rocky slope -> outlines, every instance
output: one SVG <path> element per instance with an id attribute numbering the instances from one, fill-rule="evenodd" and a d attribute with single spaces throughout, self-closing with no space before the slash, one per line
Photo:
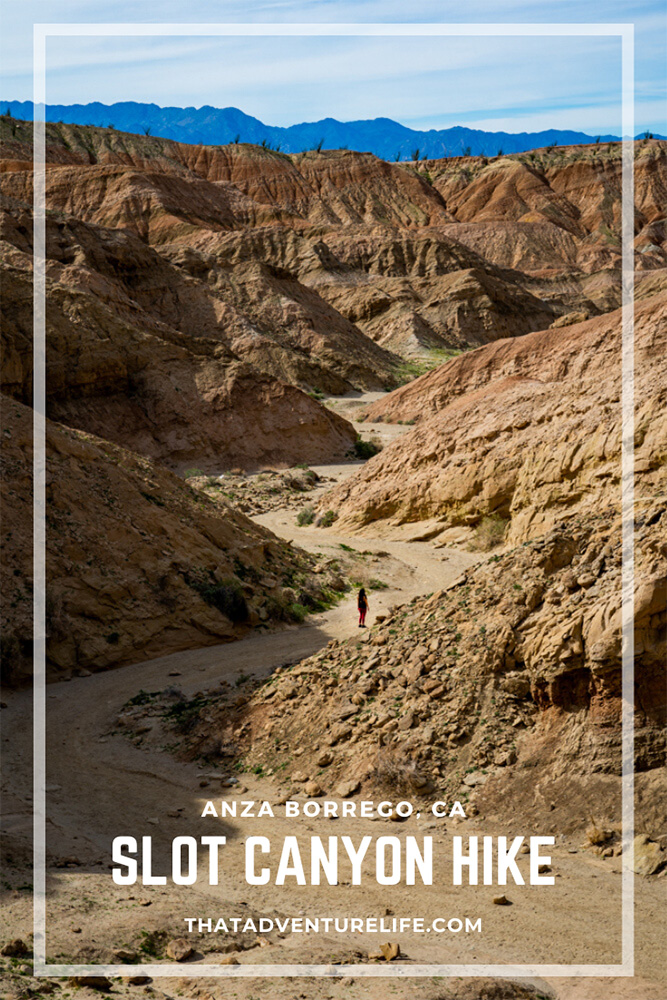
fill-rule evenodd
<path id="1" fill-rule="evenodd" d="M 466 801 L 470 811 L 507 822 L 507 801 L 511 801 L 516 833 L 539 821 L 542 832 L 579 833 L 593 821 L 602 830 L 620 823 L 621 649 L 620 620 L 620 523 L 613 509 L 602 509 L 582 522 L 561 523 L 537 541 L 518 546 L 467 571 L 452 588 L 398 607 L 369 633 L 341 642 L 332 641 L 324 651 L 296 666 L 275 671 L 272 678 L 247 691 L 248 703 L 239 705 L 234 694 L 210 698 L 186 745 L 194 751 L 217 734 L 223 742 L 236 739 L 237 751 L 247 769 L 262 768 L 295 794 L 346 796 L 361 788 L 364 798 L 373 799 L 378 793 Z M 664 755 L 667 553 L 664 503 L 646 504 L 637 520 L 635 588 L 637 828 L 658 837 L 667 802 L 661 772 Z"/>
<path id="2" fill-rule="evenodd" d="M 620 146 L 571 148 L 512 157 L 451 159 L 392 165 L 369 155 L 343 150 L 288 155 L 246 144 L 212 147 L 192 146 L 89 126 L 47 125 L 47 202 L 52 209 L 105 227 L 130 229 L 183 272 L 191 287 L 204 285 L 205 300 L 215 299 L 205 319 L 241 356 L 291 383 L 332 392 L 389 383 L 397 361 L 370 341 L 407 356 L 443 347 L 474 345 L 544 327 L 573 311 L 595 315 L 620 305 Z M 637 270 L 665 267 L 664 200 L 667 169 L 666 143 L 654 141 L 636 144 Z M 0 117 L 1 190 L 23 203 L 32 198 L 31 125 Z M 238 312 L 246 321 L 245 330 L 239 329 Z"/>
<path id="3" fill-rule="evenodd" d="M 217 472 L 236 466 L 254 468 L 273 462 L 323 461 L 347 453 L 357 439 L 353 427 L 306 394 L 264 369 L 257 347 L 254 365 L 240 359 L 233 349 L 242 339 L 253 340 L 254 329 L 246 319 L 180 272 L 129 232 L 103 229 L 72 220 L 60 221 L 50 218 L 47 229 L 47 392 L 50 417 L 104 437 L 181 471 L 193 466 Z M 27 403 L 32 393 L 31 214 L 17 206 L 8 206 L 2 216 L 3 334 L 3 391 Z M 301 376 L 320 379 L 320 371 L 313 375 L 305 356 Z M 229 319 L 221 332 L 215 313 Z M 341 374 L 334 379 L 337 387 L 349 385 Z"/>
<path id="4" fill-rule="evenodd" d="M 315 606 L 344 586 L 342 579 L 315 567 L 313 559 L 251 521 L 220 496 L 214 502 L 157 464 L 91 435 L 47 421 L 47 653 L 50 678 L 57 679 L 83 669 L 94 670 L 233 639 L 255 626 L 297 619 L 304 611 L 296 600 Z M 32 410 L 3 395 L 2 488 L 3 680 L 15 683 L 31 670 L 32 598 Z"/>
<path id="5" fill-rule="evenodd" d="M 449 541 L 469 541 L 485 516 L 503 521 L 506 543 L 515 544 L 547 532 L 555 521 L 575 517 L 604 502 L 619 502 L 620 470 L 621 313 L 493 344 L 453 360 L 370 408 L 370 418 L 415 420 L 421 415 L 418 425 L 370 461 L 361 471 L 328 494 L 322 503 L 337 512 L 342 524 L 355 529 L 382 521 L 396 523 L 429 520 L 431 533 Z M 665 460 L 667 453 L 667 296 L 663 293 L 638 304 L 635 317 L 636 487 L 639 498 L 665 495 L 667 484 Z"/>

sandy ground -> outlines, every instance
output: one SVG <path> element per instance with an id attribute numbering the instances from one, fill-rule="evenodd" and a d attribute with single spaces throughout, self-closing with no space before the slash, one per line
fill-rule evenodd
<path id="1" fill-rule="evenodd" d="M 248 965 L 322 964 L 363 962 L 385 939 L 401 943 L 400 966 L 407 974 L 419 963 L 614 963 L 620 960 L 620 864 L 592 858 L 575 842 L 560 840 L 551 851 L 556 883 L 552 887 L 508 886 L 509 906 L 494 906 L 495 886 L 453 887 L 447 876 L 452 836 L 499 832 L 474 828 L 474 819 L 434 819 L 425 803 L 417 803 L 418 814 L 400 824 L 381 819 L 288 819 L 275 786 L 266 778 L 242 774 L 243 790 L 225 787 L 226 769 L 183 762 L 163 749 L 137 749 L 117 727 L 118 712 L 139 690 L 156 691 L 175 685 L 188 696 L 244 674 L 262 677 L 278 666 L 309 656 L 330 640 L 357 634 L 366 641 L 372 633 L 358 631 L 353 594 L 330 612 L 311 617 L 304 626 L 250 636 L 238 642 L 173 655 L 48 687 L 47 800 L 48 879 L 47 956 L 52 962 L 119 962 L 113 951 L 123 947 L 140 962 L 156 962 L 151 943 L 188 935 L 184 918 L 333 916 L 424 917 L 426 926 L 436 917 L 482 919 L 482 933 L 305 934 L 285 932 L 192 935 L 196 952 L 190 964 L 218 964 L 231 954 L 240 965 L 226 967 L 231 973 Z M 434 837 L 436 884 L 430 887 L 378 886 L 369 860 L 361 887 L 352 886 L 342 865 L 338 886 L 275 886 L 276 853 L 262 859 L 273 872 L 268 885 L 250 888 L 245 882 L 243 844 L 249 835 L 267 836 L 275 846 L 294 833 L 306 844 L 310 836 L 405 836 Z M 331 529 L 295 526 L 294 513 L 277 510 L 257 520 L 307 549 L 330 557 L 346 545 L 366 552 L 362 563 L 388 583 L 387 589 L 371 592 L 370 621 L 392 605 L 449 585 L 476 556 L 404 538 L 348 538 Z M 194 979 L 183 965 L 181 979 L 155 979 L 149 986 L 114 984 L 114 993 L 222 997 L 349 997 L 500 998 L 519 996 L 510 982 L 487 986 L 478 980 L 364 978 L 358 973 L 344 979 Z M 17 847 L 14 863 L 3 876 L 0 942 L 31 932 L 31 877 L 19 844 L 29 841 L 31 826 L 31 693 L 11 692 L 2 715 L 3 759 L 3 832 Z M 110 839 L 119 834 L 154 837 L 158 871 L 175 836 L 226 835 L 220 886 L 208 886 L 205 870 L 195 886 L 115 885 L 110 877 Z M 667 882 L 636 879 L 638 974 L 656 981 L 664 977 L 661 907 Z M 636 980 L 525 980 L 543 996 L 572 1000 L 666 1000 L 667 986 Z M 274 817 L 201 818 L 206 801 L 270 802 Z M 354 465 L 317 468 L 328 477 L 348 476 Z"/>

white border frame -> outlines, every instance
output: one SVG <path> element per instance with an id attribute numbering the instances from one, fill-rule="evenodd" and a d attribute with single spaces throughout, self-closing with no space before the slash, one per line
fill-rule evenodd
<path id="1" fill-rule="evenodd" d="M 45 280 L 45 180 L 46 38 L 52 36 L 396 36 L 610 36 L 621 37 L 622 81 L 622 602 L 622 791 L 623 853 L 626 857 L 634 838 L 634 260 L 634 24 L 606 23 L 457 24 L 435 23 L 298 24 L 188 23 L 59 23 L 33 25 L 34 166 L 34 506 L 34 924 L 34 974 L 40 976 L 100 975 L 113 976 L 149 975 L 153 978 L 214 977 L 373 977 L 406 978 L 433 976 L 450 977 L 631 977 L 634 973 L 634 873 L 624 864 L 622 876 L 622 964 L 602 965 L 536 965 L 249 965 L 229 966 L 177 964 L 63 965 L 46 963 L 46 757 L 45 602 L 46 568 L 45 539 L 46 489 L 45 415 L 46 411 Z"/>

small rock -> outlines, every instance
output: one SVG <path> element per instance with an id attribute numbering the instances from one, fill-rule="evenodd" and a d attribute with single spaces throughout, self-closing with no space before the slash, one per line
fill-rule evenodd
<path id="1" fill-rule="evenodd" d="M 518 673 L 514 674 L 508 674 L 502 681 L 502 687 L 510 694 L 521 699 L 526 698 L 530 693 L 530 680 L 525 674 Z"/>
<path id="2" fill-rule="evenodd" d="M 152 981 L 150 977 L 141 975 L 132 976 L 122 977 L 122 982 L 129 985 L 144 985 L 149 983 Z"/>
<path id="3" fill-rule="evenodd" d="M 379 945 L 380 951 L 387 962 L 392 960 L 400 956 L 400 945 L 397 943 L 384 943 Z"/>
<path id="4" fill-rule="evenodd" d="M 113 951 L 114 958 L 121 962 L 133 963 L 137 961 L 137 955 L 135 952 L 122 948 L 118 948 Z"/>
<path id="5" fill-rule="evenodd" d="M 167 956 L 177 962 L 183 962 L 190 958 L 195 954 L 195 950 L 187 940 L 183 938 L 177 938 L 169 942 L 166 949 Z"/>
<path id="6" fill-rule="evenodd" d="M 395 822 L 404 822 L 407 820 L 407 816 L 403 814 L 397 812 L 393 807 L 389 815 L 389 820 Z"/>
<path id="7" fill-rule="evenodd" d="M 238 960 L 234 955 L 228 954 L 221 958 L 218 964 L 223 965 L 238 965 L 240 964 Z"/>
<path id="8" fill-rule="evenodd" d="M 74 986 L 87 987 L 91 989 L 108 992 L 111 988 L 111 981 L 107 977 L 101 976 L 92 976 L 78 975 L 69 979 L 69 983 Z"/>
<path id="9" fill-rule="evenodd" d="M 402 731 L 406 731 L 412 729 L 415 723 L 415 718 L 413 713 L 410 711 L 399 720 L 398 725 L 398 729 Z"/>
<path id="10" fill-rule="evenodd" d="M 318 797 L 324 794 L 323 790 L 319 784 L 315 781 L 308 781 L 304 786 L 304 793 L 310 797 Z"/>
<path id="11" fill-rule="evenodd" d="M 651 840 L 646 834 L 634 837 L 632 849 L 626 856 L 625 864 L 635 873 L 646 876 L 656 873 L 667 859 L 659 844 Z"/>
<path id="12" fill-rule="evenodd" d="M 468 786 L 473 787 L 484 784 L 488 780 L 488 775 L 478 772 L 474 772 L 464 776 L 463 783 Z"/>
<path id="13" fill-rule="evenodd" d="M 317 756 L 316 762 L 318 767 L 327 767 L 332 763 L 334 758 L 332 752 L 326 751 Z"/>
<path id="14" fill-rule="evenodd" d="M 340 783 L 337 787 L 336 794 L 342 798 L 346 798 L 352 795 L 358 791 L 360 786 L 360 781 L 348 781 Z"/>
<path id="15" fill-rule="evenodd" d="M 402 673 L 408 684 L 414 683 L 424 672 L 424 664 L 420 661 L 412 663 L 403 669 Z"/>
<path id="16" fill-rule="evenodd" d="M 308 782 L 308 775 L 301 771 L 295 771 L 291 777 L 294 782 L 301 783 Z"/>
<path id="17" fill-rule="evenodd" d="M 4 945 L 0 951 L 0 954 L 7 957 L 25 957 L 32 954 L 32 950 L 22 939 L 17 938 Z"/>
<path id="18" fill-rule="evenodd" d="M 511 905 L 505 894 L 500 895 L 493 897 L 493 904 L 502 906 Z"/>

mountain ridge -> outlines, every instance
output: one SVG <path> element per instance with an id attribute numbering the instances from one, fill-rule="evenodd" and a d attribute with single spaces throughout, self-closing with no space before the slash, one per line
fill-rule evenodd
<path id="1" fill-rule="evenodd" d="M 316 147 L 321 142 L 321 148 L 348 148 L 374 154 L 385 159 L 410 159 L 417 150 L 419 156 L 430 158 L 466 155 L 496 155 L 501 148 L 504 153 L 518 153 L 544 146 L 581 144 L 619 141 L 619 137 L 612 135 L 591 136 L 583 132 L 551 129 L 537 132 L 508 133 L 503 131 L 489 132 L 456 125 L 446 129 L 415 130 L 386 117 L 345 122 L 329 117 L 313 122 L 304 122 L 285 127 L 268 125 L 235 107 L 217 108 L 210 105 L 194 108 L 162 107 L 154 103 L 120 102 L 109 105 L 98 102 L 83 104 L 47 106 L 47 122 L 63 121 L 71 124 L 105 126 L 111 125 L 121 131 L 152 134 L 182 142 L 206 145 L 223 145 L 234 141 L 269 144 L 285 152 L 295 153 Z M 33 101 L 2 101 L 0 106 L 14 117 L 32 119 Z"/>

